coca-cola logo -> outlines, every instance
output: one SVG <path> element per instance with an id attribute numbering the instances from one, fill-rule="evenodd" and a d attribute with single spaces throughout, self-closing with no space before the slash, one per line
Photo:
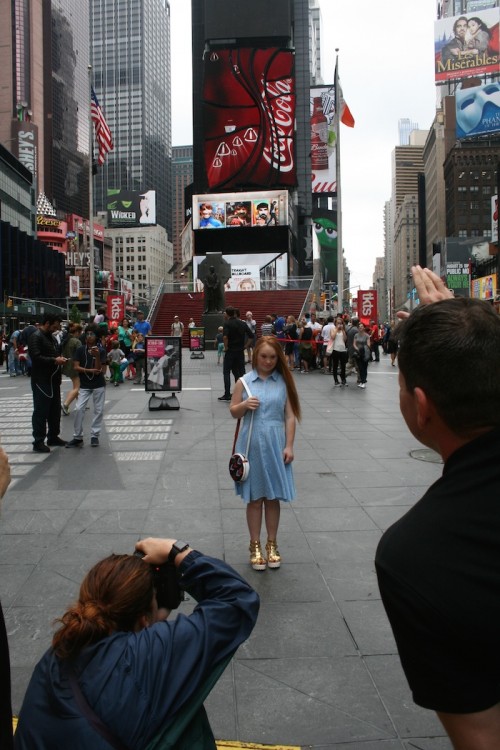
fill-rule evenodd
<path id="1" fill-rule="evenodd" d="M 292 91 L 293 79 L 288 78 L 272 82 L 263 81 L 262 102 L 263 109 L 267 116 L 270 129 L 270 136 L 263 150 L 264 159 L 274 168 L 282 172 L 291 172 L 294 168 L 293 145 L 294 104 Z"/>

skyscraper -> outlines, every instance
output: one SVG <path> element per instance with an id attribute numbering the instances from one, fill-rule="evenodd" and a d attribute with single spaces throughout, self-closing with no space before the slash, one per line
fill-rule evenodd
<path id="1" fill-rule="evenodd" d="M 34 0 L 30 3 L 11 0 L 0 0 L 0 63 L 2 74 L 2 84 L 0 88 L 0 141 L 34 175 L 33 186 L 35 194 L 46 189 L 45 181 L 50 171 L 50 157 L 51 139 L 48 124 L 50 106 L 50 61 L 50 4 L 42 0 Z"/>
<path id="2" fill-rule="evenodd" d="M 88 66 L 90 58 L 89 43 L 89 5 L 76 0 L 51 0 L 51 46 L 52 72 L 50 86 L 51 117 L 48 121 L 47 127 L 52 139 L 51 158 L 51 168 L 45 186 L 45 191 L 55 208 L 61 211 L 87 217 L 89 210 L 88 185 L 89 168 L 88 164 L 89 148 L 89 99 Z"/>
<path id="3" fill-rule="evenodd" d="M 189 146 L 175 146 L 172 150 L 172 183 L 173 205 L 172 221 L 173 233 L 171 239 L 173 246 L 173 255 L 175 278 L 180 278 L 180 274 L 182 269 L 181 234 L 185 224 L 185 188 L 193 182 L 193 148 L 190 144 Z"/>
<path id="4" fill-rule="evenodd" d="M 410 135 L 413 130 L 418 130 L 418 123 L 413 122 L 408 118 L 402 118 L 398 121 L 399 141 L 399 146 L 405 146 L 409 145 L 410 139 Z"/>
<path id="5" fill-rule="evenodd" d="M 109 154 L 103 167 L 99 169 L 95 179 L 95 205 L 97 210 L 105 210 L 107 190 L 111 188 L 136 191 L 156 190 L 158 224 L 166 228 L 170 239 L 172 206 L 170 166 L 171 152 L 171 79 L 170 52 L 170 7 L 167 0 L 91 0 L 91 54 L 93 70 L 94 88 L 113 136 L 114 150 Z"/>

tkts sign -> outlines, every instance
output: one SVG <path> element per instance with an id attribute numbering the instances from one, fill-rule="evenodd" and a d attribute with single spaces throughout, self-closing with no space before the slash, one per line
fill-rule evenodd
<path id="1" fill-rule="evenodd" d="M 358 305 L 357 314 L 362 323 L 367 323 L 372 319 L 377 320 L 377 290 L 360 290 L 357 295 Z"/>
<path id="2" fill-rule="evenodd" d="M 109 320 L 114 321 L 121 321 L 125 316 L 125 302 L 123 296 L 115 295 L 108 295 L 107 302 L 107 316 Z"/>
<path id="3" fill-rule="evenodd" d="M 209 189 L 229 189 L 252 185 L 263 187 L 296 185 L 296 174 L 294 148 L 295 96 L 292 52 L 275 49 L 231 49 L 214 51 L 205 58 L 204 103 L 205 142 L 204 151 Z"/>

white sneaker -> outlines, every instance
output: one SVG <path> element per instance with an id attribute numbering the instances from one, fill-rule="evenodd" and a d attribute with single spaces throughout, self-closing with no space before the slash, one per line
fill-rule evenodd
<path id="1" fill-rule="evenodd" d="M 364 389 L 365 388 L 365 384 L 363 383 L 359 383 L 358 382 L 357 387 Z"/>

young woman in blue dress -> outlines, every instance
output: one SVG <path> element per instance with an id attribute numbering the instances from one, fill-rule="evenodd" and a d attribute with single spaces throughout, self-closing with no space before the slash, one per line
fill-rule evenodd
<path id="1" fill-rule="evenodd" d="M 301 413 L 297 390 L 280 342 L 272 335 L 259 338 L 253 351 L 252 370 L 237 382 L 234 388 L 230 409 L 232 416 L 243 420 L 236 445 L 236 452 L 247 453 L 247 441 L 252 413 L 253 421 L 248 456 L 250 471 L 248 479 L 235 485 L 236 492 L 246 504 L 246 515 L 250 538 L 250 563 L 253 569 L 280 568 L 281 558 L 277 545 L 277 534 L 280 516 L 280 501 L 289 502 L 295 498 L 295 490 L 292 467 L 296 421 L 300 419 Z M 264 515 L 267 534 L 266 556 L 264 556 L 260 541 L 261 528 Z M 243 384 L 243 378 L 251 396 Z"/>

